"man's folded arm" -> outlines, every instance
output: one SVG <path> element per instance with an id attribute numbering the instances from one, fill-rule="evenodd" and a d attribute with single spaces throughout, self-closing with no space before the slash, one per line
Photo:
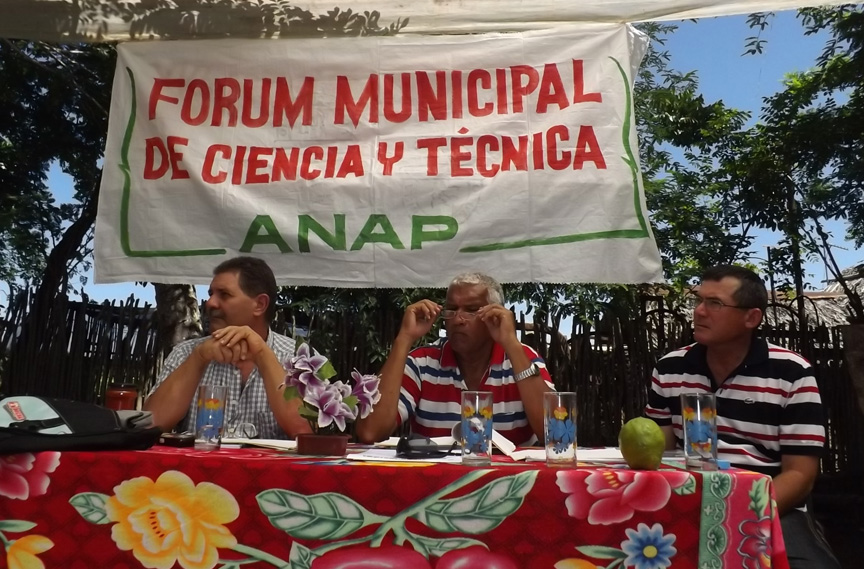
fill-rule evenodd
<path id="1" fill-rule="evenodd" d="M 298 434 L 311 432 L 311 427 L 306 419 L 300 416 L 299 409 L 302 401 L 299 397 L 289 401 L 284 399 L 283 390 L 279 388 L 285 380 L 285 369 L 273 351 L 266 345 L 256 357 L 255 362 L 262 380 L 269 406 L 273 413 L 277 423 L 286 434 L 293 438 Z"/>

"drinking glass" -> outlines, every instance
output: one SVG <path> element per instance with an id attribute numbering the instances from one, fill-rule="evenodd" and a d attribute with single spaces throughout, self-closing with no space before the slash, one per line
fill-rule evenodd
<path id="1" fill-rule="evenodd" d="M 685 463 L 688 468 L 706 470 L 717 470 L 717 436 L 716 413 L 716 398 L 714 393 L 682 393 L 680 397 L 681 411 L 683 422 Z"/>
<path id="2" fill-rule="evenodd" d="M 544 434 L 547 466 L 555 467 L 567 467 L 576 465 L 576 392 L 546 392 L 543 399 L 544 409 Z"/>
<path id="3" fill-rule="evenodd" d="M 198 450 L 214 450 L 219 448 L 221 441 L 225 418 L 225 412 L 228 386 L 208 385 L 200 385 L 197 394 L 197 410 L 194 447 Z"/>
<path id="4" fill-rule="evenodd" d="M 461 428 L 460 439 L 462 451 L 462 463 L 470 465 L 487 465 L 491 464 L 493 420 L 493 397 L 491 392 L 475 391 L 463 391 L 461 401 Z"/>

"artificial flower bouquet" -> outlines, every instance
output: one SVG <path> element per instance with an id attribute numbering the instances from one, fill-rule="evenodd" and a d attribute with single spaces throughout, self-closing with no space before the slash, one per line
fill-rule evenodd
<path id="1" fill-rule="evenodd" d="M 310 423 L 315 434 L 333 434 L 345 432 L 350 422 L 367 417 L 381 397 L 379 390 L 380 376 L 373 374 L 362 374 L 355 370 L 351 373 L 353 385 L 346 384 L 340 380 L 330 381 L 337 373 L 329 360 L 324 356 L 313 352 L 308 343 L 302 343 L 298 348 L 294 357 L 285 362 L 286 377 L 282 386 L 284 399 L 289 400 L 299 397 L 303 400 L 298 413 Z"/>

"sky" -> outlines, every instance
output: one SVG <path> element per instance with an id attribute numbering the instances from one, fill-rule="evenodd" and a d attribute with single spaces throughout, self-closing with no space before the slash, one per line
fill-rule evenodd
<path id="1" fill-rule="evenodd" d="M 751 111 L 753 121 L 757 120 L 763 97 L 770 95 L 782 89 L 782 80 L 787 73 L 811 68 L 824 43 L 818 36 L 805 36 L 794 11 L 777 12 L 767 29 L 761 31 L 750 29 L 746 23 L 746 16 L 730 16 L 681 22 L 677 31 L 667 38 L 667 47 L 671 56 L 670 67 L 682 72 L 696 71 L 699 78 L 700 89 L 707 102 L 721 100 L 729 107 Z M 92 300 L 125 299 L 131 294 L 143 301 L 153 303 L 153 287 L 131 284 L 93 285 L 91 273 L 85 291 Z M 864 262 L 864 250 L 854 250 L 854 244 L 844 241 L 845 229 L 842 223 L 831 223 L 826 226 L 838 248 L 833 251 L 841 268 Z M 810 262 L 805 265 L 807 289 L 820 290 L 827 275 L 821 262 Z M 750 262 L 763 266 L 767 247 L 777 243 L 777 236 L 761 231 L 752 250 L 754 255 Z M 743 55 L 747 38 L 756 34 L 767 41 L 761 55 Z M 68 184 L 55 170 L 49 178 L 60 201 L 69 193 Z M 197 287 L 199 298 L 207 298 L 206 287 Z"/>

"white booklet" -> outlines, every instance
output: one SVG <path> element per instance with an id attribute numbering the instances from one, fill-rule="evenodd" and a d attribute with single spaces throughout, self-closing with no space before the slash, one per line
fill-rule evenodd
<path id="1" fill-rule="evenodd" d="M 245 445 L 282 450 L 292 450 L 297 448 L 297 444 L 295 440 L 267 439 L 232 438 L 223 438 L 221 441 L 222 446 L 229 448 L 236 448 Z"/>

